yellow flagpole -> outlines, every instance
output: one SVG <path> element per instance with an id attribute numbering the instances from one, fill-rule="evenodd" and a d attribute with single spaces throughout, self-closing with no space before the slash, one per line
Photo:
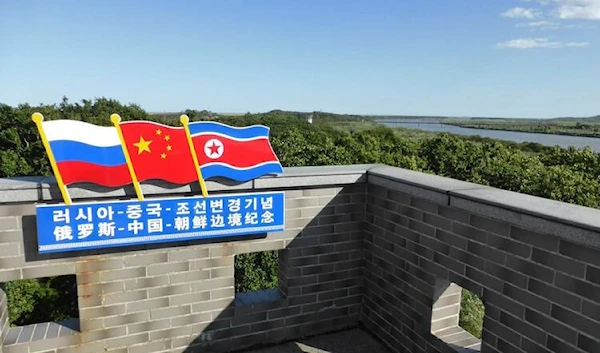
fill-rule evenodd
<path id="1" fill-rule="evenodd" d="M 48 157 L 56 179 L 59 189 L 62 195 L 64 201 L 66 205 L 73 204 L 68 191 L 63 181 L 51 148 L 43 127 L 43 123 L 44 118 L 41 113 L 35 112 L 37 113 L 32 114 L 32 119 L 35 123 L 38 129 L 41 140 L 46 151 Z"/>
<path id="2" fill-rule="evenodd" d="M 203 179 L 198 160 L 189 129 L 189 117 L 186 115 L 181 115 L 180 121 L 184 127 L 189 147 L 193 160 L 196 170 L 203 197 L 207 197 L 208 196 L 204 179 Z"/>
<path id="3" fill-rule="evenodd" d="M 144 201 L 144 197 L 138 180 L 131 161 L 125 141 L 123 135 L 120 125 L 121 117 L 117 114 L 112 114 L 110 117 L 111 122 L 112 122 L 118 131 L 119 137 L 129 171 L 134 187 L 137 196 L 140 201 Z"/>

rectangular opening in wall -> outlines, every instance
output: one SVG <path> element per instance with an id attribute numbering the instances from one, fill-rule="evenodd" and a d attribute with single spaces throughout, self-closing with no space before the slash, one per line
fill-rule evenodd
<path id="1" fill-rule="evenodd" d="M 434 302 L 432 310 L 431 331 L 435 336 L 444 342 L 451 348 L 456 351 L 467 352 L 479 352 L 481 348 L 481 341 L 483 326 L 484 308 L 482 300 L 476 295 L 454 283 L 442 279 L 438 279 L 436 285 L 434 296 Z"/>
<path id="2" fill-rule="evenodd" d="M 235 293 L 235 305 L 240 306 L 253 305 L 271 301 L 275 301 L 283 298 L 283 294 L 281 290 L 280 275 L 280 264 L 281 251 L 274 250 L 235 255 L 234 263 Z"/>
<path id="3" fill-rule="evenodd" d="M 2 303 L 8 314 L 6 318 L 9 329 L 4 341 L 4 345 L 21 344 L 33 341 L 60 337 L 74 334 L 80 331 L 77 286 L 75 274 L 59 276 L 11 281 L 0 284 L 6 300 Z"/>
<path id="4" fill-rule="evenodd" d="M 480 340 L 482 338 L 483 324 L 485 310 L 483 302 L 481 298 L 466 289 L 462 288 L 459 321 L 459 326 Z"/>

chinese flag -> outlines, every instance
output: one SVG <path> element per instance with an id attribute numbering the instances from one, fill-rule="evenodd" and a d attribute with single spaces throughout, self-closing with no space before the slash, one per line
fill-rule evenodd
<path id="1" fill-rule="evenodd" d="M 124 141 L 130 157 L 132 165 L 137 177 L 140 182 L 152 179 L 159 179 L 178 184 L 185 184 L 197 181 L 197 175 L 185 132 L 184 127 L 173 127 L 146 121 L 129 121 L 120 123 Z"/>

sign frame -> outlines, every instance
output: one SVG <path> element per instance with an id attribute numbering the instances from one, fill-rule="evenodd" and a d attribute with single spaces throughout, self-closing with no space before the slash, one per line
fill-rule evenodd
<path id="1" fill-rule="evenodd" d="M 186 241 L 198 241 L 214 239 L 241 238 L 272 232 L 285 231 L 285 191 L 273 191 L 271 192 L 245 193 L 231 193 L 207 196 L 163 197 L 148 199 L 142 201 L 133 199 L 129 200 L 117 200 L 109 202 L 95 201 L 83 202 L 69 205 L 61 204 L 46 204 L 36 205 L 36 217 L 38 221 L 38 250 L 40 254 L 63 252 L 99 250 L 105 248 L 109 248 L 181 242 Z M 62 210 L 66 209 L 73 210 L 94 206 L 103 208 L 118 205 L 140 205 L 144 206 L 165 202 L 188 202 L 219 200 L 224 200 L 234 198 L 251 198 L 255 199 L 266 196 L 276 196 L 282 198 L 277 210 L 273 210 L 274 215 L 281 220 L 275 224 L 252 227 L 234 228 L 227 228 L 216 230 L 192 230 L 185 232 L 171 232 L 155 235 L 129 235 L 115 234 L 114 237 L 102 240 L 67 242 L 60 242 L 55 238 L 55 243 L 48 243 L 46 238 L 55 236 L 54 230 L 48 228 L 44 220 L 47 215 L 42 215 L 57 209 Z M 144 220 L 148 220 L 147 216 Z"/>

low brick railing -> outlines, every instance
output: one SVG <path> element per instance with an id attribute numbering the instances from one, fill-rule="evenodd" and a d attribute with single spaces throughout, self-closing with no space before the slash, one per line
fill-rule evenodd
<path id="1" fill-rule="evenodd" d="M 80 320 L 68 323 L 45 323 L 23 327 L 9 327 L 5 292 L 0 292 L 1 352 L 165 352 L 222 351 L 278 342 L 360 325 L 379 338 L 394 352 L 538 352 L 600 352 L 600 210 L 592 209 L 383 165 L 346 166 L 287 168 L 283 176 L 262 178 L 246 183 L 207 182 L 210 194 L 259 190 L 284 190 L 286 206 L 286 231 L 251 239 L 219 242 L 197 241 L 48 255 L 37 254 L 35 204 L 59 202 L 60 195 L 52 178 L 17 178 L 0 180 L 0 282 L 59 275 L 76 275 Z M 279 250 L 279 289 L 235 294 L 233 257 L 240 254 L 268 250 Z M 478 340 L 457 326 L 462 287 L 482 297 L 485 305 L 483 340 Z M 92 186 L 70 188 L 73 199 L 113 199 L 134 198 L 134 191 L 127 188 L 108 190 Z M 195 185 L 173 187 L 158 183 L 142 187 L 148 197 L 198 194 Z"/>

